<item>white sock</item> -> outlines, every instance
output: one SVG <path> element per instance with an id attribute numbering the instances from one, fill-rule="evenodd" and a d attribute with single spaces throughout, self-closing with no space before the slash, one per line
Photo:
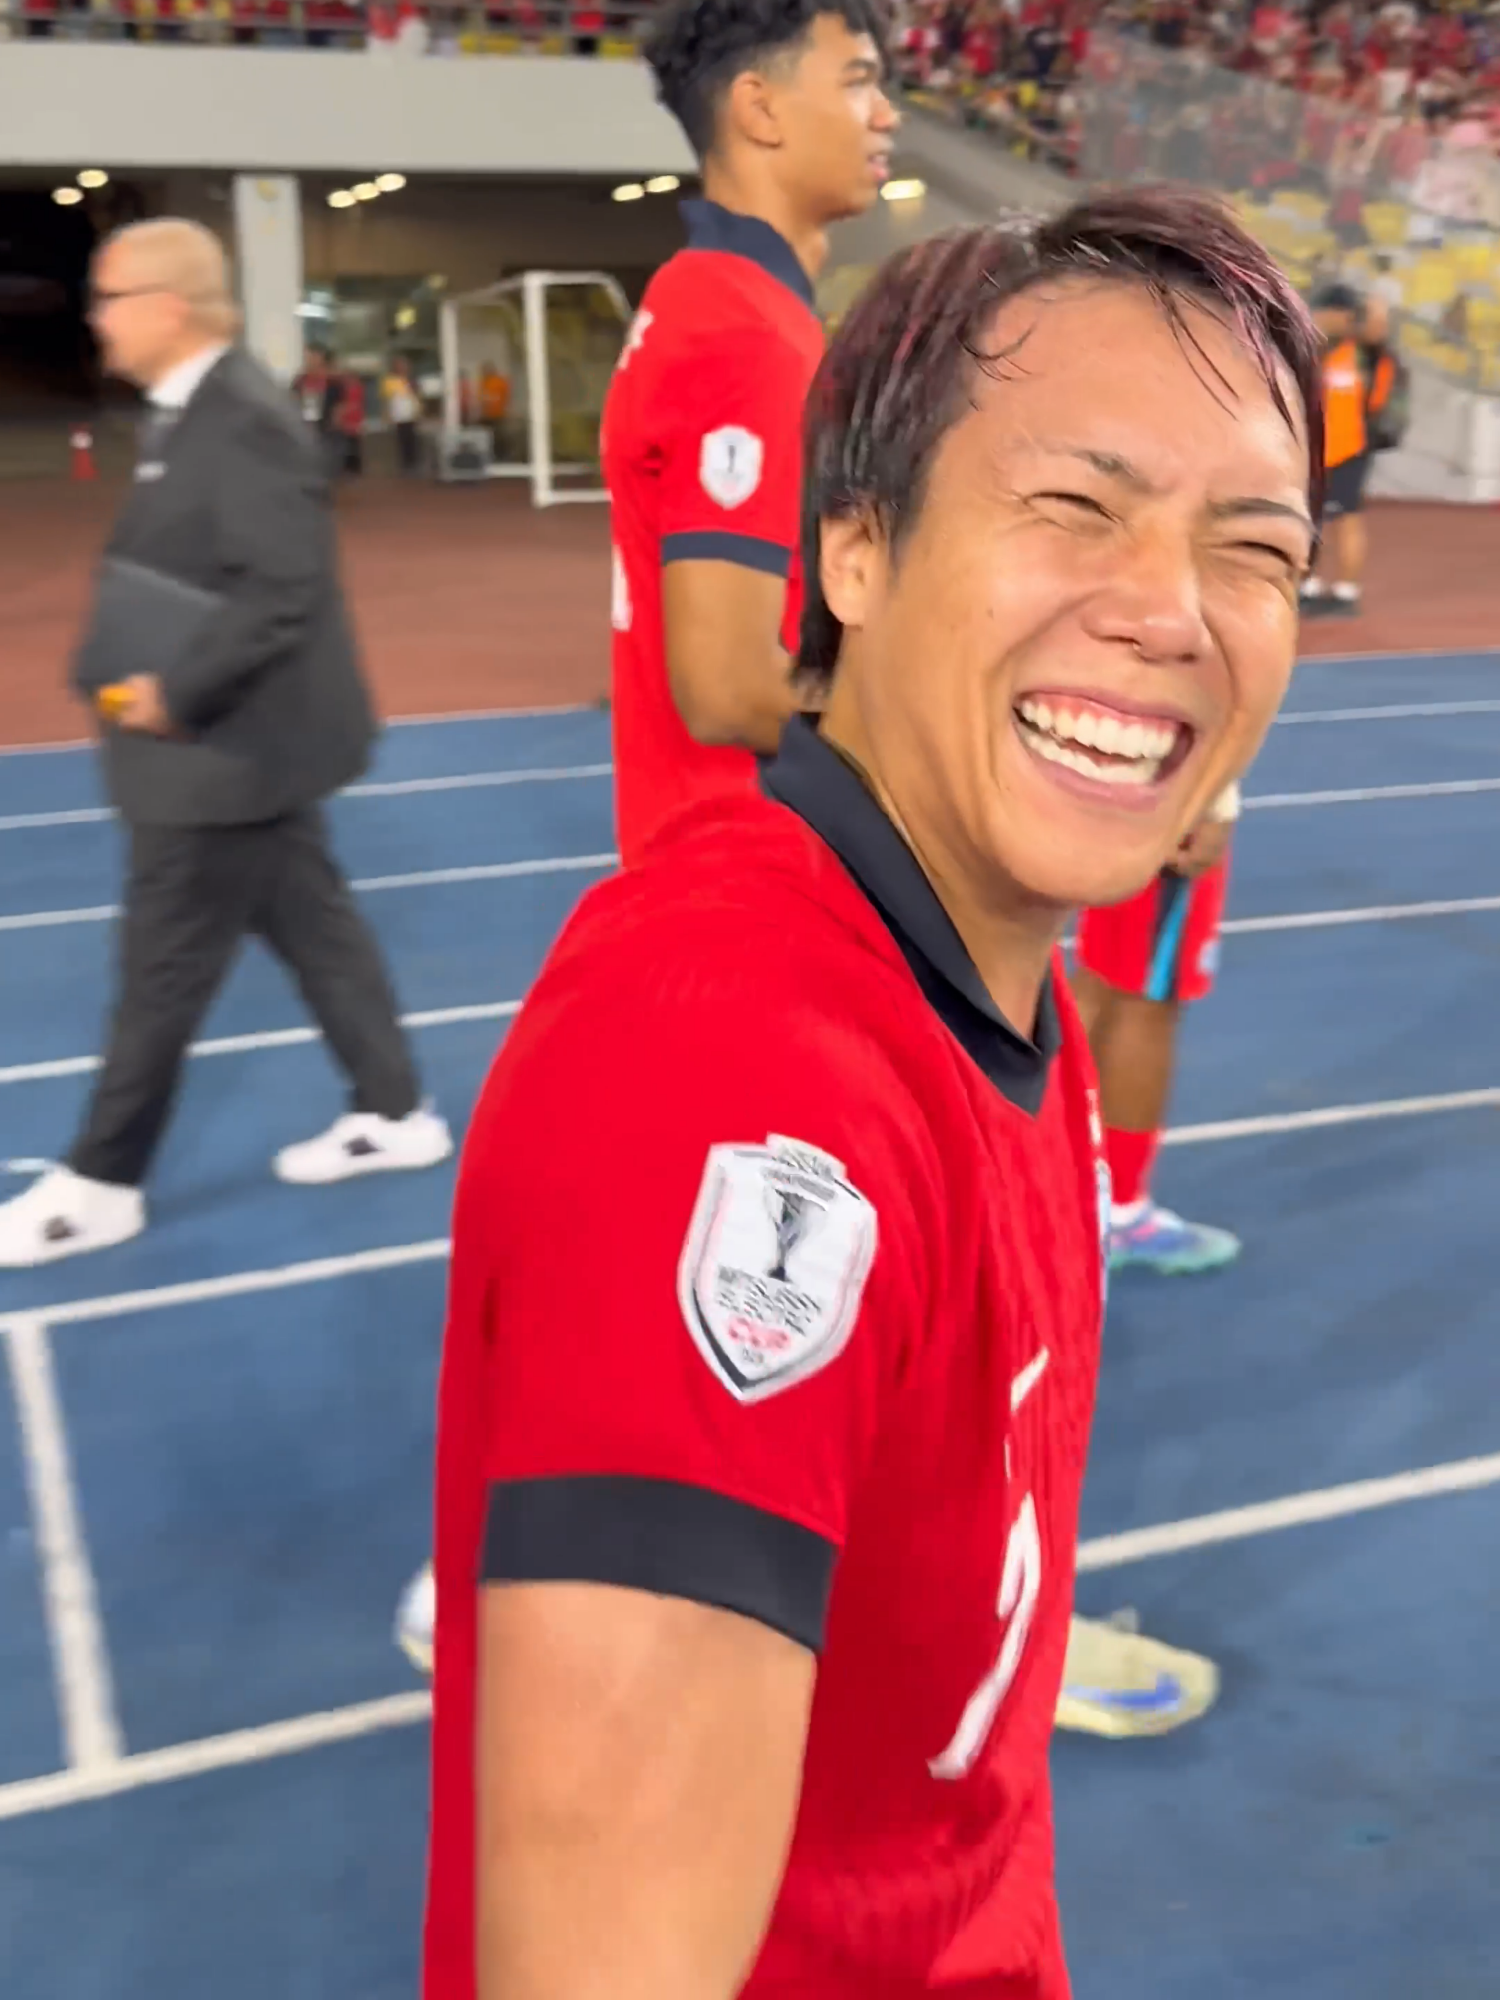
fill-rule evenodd
<path id="1" fill-rule="evenodd" d="M 1306 579 L 1302 585 L 1300 594 L 1305 598 L 1317 598 L 1327 594 L 1328 587 L 1320 577 L 1313 576 Z"/>
<path id="2" fill-rule="evenodd" d="M 1338 582 L 1333 585 L 1332 590 L 1334 597 L 1345 602 L 1358 602 L 1361 593 L 1359 583 Z"/>
<path id="3" fill-rule="evenodd" d="M 1143 1219 L 1151 1207 L 1150 1197 L 1145 1197 L 1133 1203 L 1124 1205 L 1111 1204 L 1111 1227 L 1118 1229 L 1128 1229 Z"/>

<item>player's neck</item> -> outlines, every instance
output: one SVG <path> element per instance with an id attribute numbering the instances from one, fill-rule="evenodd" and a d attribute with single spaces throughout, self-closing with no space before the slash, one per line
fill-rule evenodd
<path id="1" fill-rule="evenodd" d="M 883 778 L 856 715 L 835 696 L 819 725 L 822 736 L 856 771 L 911 850 L 972 959 L 981 981 L 1003 1018 L 1020 1033 L 1033 1038 L 1042 992 L 1066 920 L 1054 907 L 1024 896 L 1017 885 L 970 880 L 970 871 L 957 864 L 941 838 L 904 813 Z"/>
<path id="2" fill-rule="evenodd" d="M 703 197 L 736 214 L 757 218 L 776 230 L 789 244 L 809 279 L 816 279 L 827 257 L 827 231 L 823 223 L 809 220 L 796 203 L 784 190 L 758 175 L 752 177 L 723 162 L 707 161 L 703 167 Z"/>

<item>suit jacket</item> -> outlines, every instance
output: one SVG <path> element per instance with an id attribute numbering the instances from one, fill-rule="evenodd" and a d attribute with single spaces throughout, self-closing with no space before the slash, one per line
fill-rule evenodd
<path id="1" fill-rule="evenodd" d="M 109 790 L 124 819 L 140 824 L 225 825 L 266 821 L 306 807 L 353 780 L 367 767 L 376 730 L 342 594 L 328 485 L 315 442 L 284 390 L 247 354 L 231 349 L 205 377 L 168 436 L 156 475 L 141 467 L 106 551 L 222 595 L 224 601 L 188 660 L 162 664 L 163 691 L 178 734 L 164 739 L 104 725 L 101 732 Z M 97 692 L 101 672 L 82 651 L 74 660 L 74 684 L 89 698 Z"/>

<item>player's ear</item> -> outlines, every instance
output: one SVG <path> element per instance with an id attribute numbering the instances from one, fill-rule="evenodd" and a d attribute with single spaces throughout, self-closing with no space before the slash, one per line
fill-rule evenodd
<path id="1" fill-rule="evenodd" d="M 779 149 L 784 142 L 777 90 L 773 79 L 757 70 L 744 70 L 734 77 L 725 95 L 721 115 L 726 128 L 748 143 L 762 149 Z"/>
<path id="2" fill-rule="evenodd" d="M 819 572 L 823 598 L 834 618 L 846 629 L 859 629 L 866 623 L 874 595 L 879 587 L 884 571 L 884 543 L 867 513 L 823 521 L 820 526 Z"/>

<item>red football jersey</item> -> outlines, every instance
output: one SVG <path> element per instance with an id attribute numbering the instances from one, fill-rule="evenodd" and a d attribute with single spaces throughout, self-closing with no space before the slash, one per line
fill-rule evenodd
<path id="1" fill-rule="evenodd" d="M 1230 864 L 1226 859 L 1191 880 L 1166 869 L 1140 893 L 1117 905 L 1083 911 L 1079 917 L 1075 949 L 1078 963 L 1121 992 L 1160 1001 L 1196 1002 L 1211 993 L 1216 978 Z"/>
<path id="2" fill-rule="evenodd" d="M 786 579 L 799 532 L 802 408 L 824 346 L 808 280 L 790 247 L 770 225 L 705 202 L 689 202 L 689 245 L 652 277 L 628 336 L 606 402 L 601 446 L 612 524 L 613 717 L 618 842 L 626 866 L 638 861 L 652 832 L 686 804 L 722 792 L 748 793 L 755 787 L 756 759 L 746 750 L 702 746 L 691 737 L 676 708 L 666 671 L 661 600 L 661 566 L 675 560 L 720 559 Z M 782 636 L 795 642 L 798 607 L 788 603 Z"/>
<path id="3" fill-rule="evenodd" d="M 1103 1311 L 1098 1126 L 1087 1047 L 1060 977 L 1046 996 L 1047 1050 L 1024 1043 L 1026 1091 L 987 1074 L 961 1040 L 991 1006 L 917 865 L 857 778 L 803 731 L 799 784 L 843 793 L 841 859 L 796 811 L 752 796 L 709 803 L 654 846 L 645 864 L 590 892 L 562 936 L 496 1062 L 471 1126 L 460 1176 L 439 1419 L 434 1774 L 425 2000 L 473 2000 L 476 1580 L 589 1579 L 712 1603 L 763 1620 L 820 1653 L 794 1843 L 765 1946 L 745 1992 L 756 2000 L 914 2000 L 937 1987 L 988 2000 L 1067 2000 L 1053 1873 L 1047 1752 L 1067 1644 L 1079 1502 Z M 918 935 L 924 928 L 959 965 L 953 1005 L 973 1018 L 950 1026 Z"/>

